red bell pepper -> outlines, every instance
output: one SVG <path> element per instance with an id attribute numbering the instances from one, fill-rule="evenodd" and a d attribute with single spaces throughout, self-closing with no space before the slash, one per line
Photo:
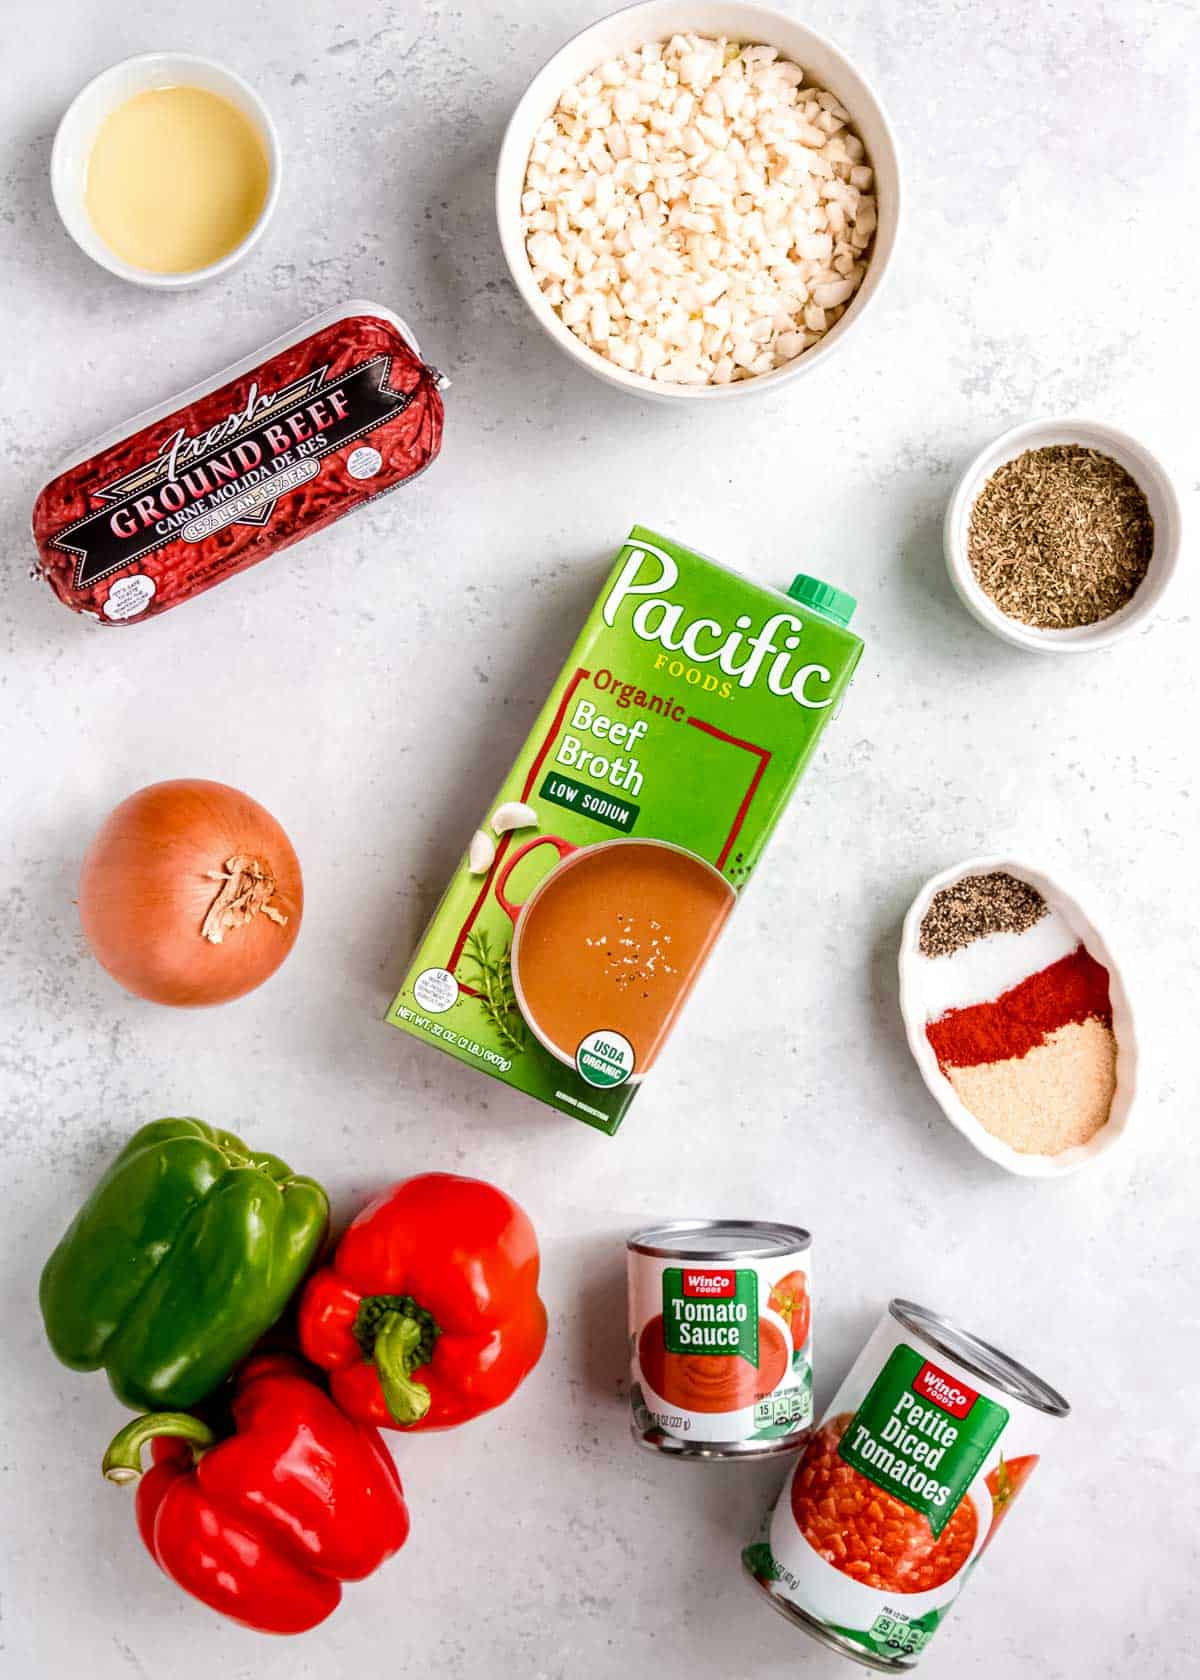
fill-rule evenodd
<path id="1" fill-rule="evenodd" d="M 506 1401 L 540 1358 L 546 1338 L 546 1312 L 537 1292 L 539 1257 L 536 1235 L 526 1214 L 502 1191 L 477 1179 L 433 1172 L 402 1181 L 362 1211 L 345 1232 L 331 1265 L 315 1273 L 304 1290 L 299 1313 L 299 1337 L 305 1356 L 329 1372 L 332 1395 L 349 1416 L 383 1427 L 442 1429 L 458 1425 Z"/>
<path id="2" fill-rule="evenodd" d="M 294 1358 L 270 1353 L 251 1359 L 240 1372 L 232 1405 L 235 1433 L 217 1444 L 212 1429 L 191 1414 L 150 1413 L 135 1418 L 116 1436 L 102 1462 L 106 1476 L 120 1483 L 139 1479 L 136 1520 L 144 1543 L 165 1574 L 202 1602 L 252 1629 L 279 1634 L 301 1633 L 325 1619 L 341 1601 L 341 1582 L 366 1577 L 404 1544 L 410 1526 L 400 1478 L 379 1433 L 346 1417 Z M 152 1441 L 153 1467 L 141 1475 L 141 1448 Z"/>

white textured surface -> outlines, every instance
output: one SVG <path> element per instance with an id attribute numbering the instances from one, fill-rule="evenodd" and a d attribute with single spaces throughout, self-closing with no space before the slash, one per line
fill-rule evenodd
<path id="1" fill-rule="evenodd" d="M 859 59 L 890 107 L 906 160 L 910 220 L 893 279 L 864 335 L 814 378 L 731 417 L 642 409 L 573 370 L 525 318 L 503 273 L 490 213 L 490 170 L 505 116 L 540 59 L 600 8 L 587 2 L 249 7 L 236 0 L 109 7 L 65 0 L 23 10 L 6 43 L 0 388 L 0 531 L 4 537 L 3 1192 L 2 1669 L 6 1676 L 283 1677 L 407 1673 L 443 1680 L 849 1675 L 754 1600 L 736 1558 L 780 1472 L 764 1467 L 691 1470 L 634 1454 L 623 1413 L 623 1235 L 656 1214 L 721 1212 L 800 1219 L 817 1235 L 819 1400 L 827 1397 L 890 1293 L 911 1294 L 1021 1353 L 1075 1401 L 1077 1413 L 926 1663 L 930 1677 L 1178 1680 L 1197 1671 L 1196 1219 L 1195 1030 L 1195 563 L 1151 634 L 1108 654 L 1056 664 L 1001 647 L 955 604 L 941 567 L 939 521 L 956 470 L 987 437 L 1032 413 L 1078 408 L 1116 420 L 1160 450 L 1190 497 L 1196 481 L 1196 11 L 1140 0 L 1119 6 L 813 0 L 804 14 Z M 394 1175 L 437 1165 L 490 1175 L 522 1197 L 542 1231 L 554 1338 L 542 1366 L 512 1406 L 456 1435 L 398 1443 L 415 1522 L 410 1546 L 306 1640 L 274 1645 L 218 1621 L 159 1577 L 136 1540 L 129 1497 L 100 1483 L 96 1461 L 121 1415 L 103 1380 L 62 1371 L 44 1348 L 33 1295 L 43 1256 L 114 1145 L 138 1121 L 187 1111 L 250 1133 L 332 1185 L 343 1211 Z M 805 565 L 857 592 L 869 651 L 862 673 L 670 1051 L 616 1141 L 572 1125 L 379 1024 L 420 922 L 557 669 L 610 552 L 637 517 L 773 580 Z M 454 378 L 443 461 L 413 489 L 157 622 L 96 634 L 27 580 L 26 512 L 47 465 L 79 441 L 352 292 L 395 304 Z M 909 1062 L 895 1000 L 899 919 L 919 881 L 959 856 L 1011 845 L 1091 877 L 1108 903 L 1141 1013 L 1146 1063 L 1140 1133 L 1127 1153 L 1060 1185 L 1018 1182 L 986 1164 L 942 1119 Z M 193 296 L 150 297 L 92 268 L 59 230 L 45 176 L 55 120 L 84 78 L 124 53 L 165 45 L 217 52 L 261 85 L 278 117 L 288 160 L 282 204 L 262 249 L 224 285 Z M 304 861 L 310 905 L 298 951 L 268 988 L 217 1014 L 168 1014 L 117 992 L 82 948 L 71 900 L 81 851 L 108 806 L 141 783 L 190 772 L 238 783 L 279 814 Z"/>

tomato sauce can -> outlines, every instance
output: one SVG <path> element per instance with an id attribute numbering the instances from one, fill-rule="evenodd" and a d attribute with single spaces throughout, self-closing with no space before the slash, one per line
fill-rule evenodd
<path id="1" fill-rule="evenodd" d="M 693 1459 L 724 1459 L 794 1451 L 812 1424 L 811 1236 L 800 1228 L 775 1223 L 677 1220 L 637 1233 L 628 1239 L 632 1430 L 636 1441 L 650 1449 Z"/>
<path id="2" fill-rule="evenodd" d="M 1010 1505 L 1039 1462 L 1044 1438 L 1070 1409 L 1062 1395 L 1006 1354 L 911 1302 L 895 1299 L 806 1444 L 756 1542 L 743 1551 L 743 1564 L 774 1607 L 819 1641 L 875 1671 L 912 1668 L 1006 1517 Z"/>

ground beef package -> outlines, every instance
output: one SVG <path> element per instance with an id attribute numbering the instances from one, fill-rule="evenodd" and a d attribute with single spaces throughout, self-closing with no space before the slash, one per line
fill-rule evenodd
<path id="1" fill-rule="evenodd" d="M 421 359 L 414 337 L 401 318 L 374 304 L 357 301 L 318 316 L 207 381 L 124 425 L 73 456 L 39 493 L 32 520 L 41 574 L 64 604 L 105 624 L 129 624 L 164 612 L 414 478 L 438 456 L 443 429 L 442 377 Z"/>

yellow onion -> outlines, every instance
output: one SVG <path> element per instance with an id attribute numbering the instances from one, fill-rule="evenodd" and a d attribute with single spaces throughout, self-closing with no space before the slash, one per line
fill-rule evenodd
<path id="1" fill-rule="evenodd" d="M 144 787 L 114 809 L 91 844 L 82 867 L 78 900 L 83 932 L 97 960 L 126 990 L 156 1002 L 187 1007 L 227 1002 L 256 988 L 276 970 L 294 945 L 302 917 L 303 891 L 299 861 L 283 829 L 259 803 L 233 788 L 208 780 L 180 779 Z"/>

